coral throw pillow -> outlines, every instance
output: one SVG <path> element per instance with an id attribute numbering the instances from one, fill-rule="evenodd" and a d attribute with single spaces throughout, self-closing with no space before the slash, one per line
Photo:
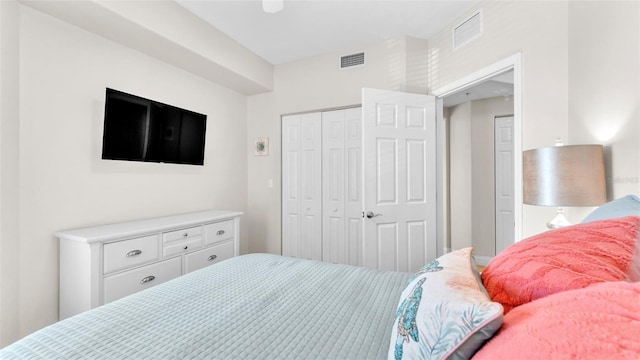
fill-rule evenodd
<path id="1" fill-rule="evenodd" d="M 628 270 L 634 251 L 640 217 L 632 216 L 621 218 L 597 221 L 575 225 L 542 233 L 512 245 L 496 256 L 482 272 L 482 281 L 492 300 L 501 303 L 505 310 L 505 314 L 515 307 L 546 296 L 563 291 L 582 288 L 601 282 L 622 280 L 627 278 Z"/>
<path id="2" fill-rule="evenodd" d="M 633 257 L 630 263 L 628 273 L 628 280 L 634 282 L 640 282 L 640 237 L 636 244 L 635 252 Z"/>
<path id="3" fill-rule="evenodd" d="M 505 316 L 501 330 L 474 356 L 474 360 L 519 359 L 640 359 L 640 283 L 632 283 L 620 281 L 599 284 L 583 289 L 568 291 L 549 296 L 518 307 Z"/>

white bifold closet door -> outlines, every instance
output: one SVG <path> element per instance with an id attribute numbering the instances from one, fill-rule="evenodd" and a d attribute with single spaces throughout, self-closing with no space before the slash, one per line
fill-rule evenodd
<path id="1" fill-rule="evenodd" d="M 298 115 L 288 115 L 282 117 L 282 191 L 283 255 L 390 270 L 414 272 L 429 261 L 437 258 L 436 231 L 436 191 L 435 98 L 431 96 L 370 89 L 364 89 L 363 94 L 363 107 Z"/>
<path id="2" fill-rule="evenodd" d="M 348 109 L 297 115 L 287 115 L 282 117 L 283 239 L 283 255 L 324 261 L 328 262 L 361 265 L 363 220 L 362 215 L 362 133 L 361 108 Z"/>
<path id="3" fill-rule="evenodd" d="M 322 150 L 321 143 L 322 139 L 321 116 L 320 112 L 308 114 L 284 116 L 282 120 L 282 167 L 283 171 L 282 206 L 283 239 L 282 248 L 283 255 L 316 260 L 322 260 Z"/>
<path id="4" fill-rule="evenodd" d="M 351 109 L 322 112 L 322 196 L 323 216 L 322 257 L 323 261 L 355 265 L 362 265 L 362 237 L 363 227 L 362 204 L 363 189 L 362 166 L 362 128 L 361 107 Z"/>

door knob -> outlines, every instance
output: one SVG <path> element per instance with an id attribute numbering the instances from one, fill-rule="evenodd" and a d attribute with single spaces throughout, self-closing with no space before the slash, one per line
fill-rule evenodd
<path id="1" fill-rule="evenodd" d="M 382 214 L 375 214 L 371 211 L 368 211 L 366 214 L 367 218 L 369 218 L 370 219 L 378 216 L 382 216 Z"/>

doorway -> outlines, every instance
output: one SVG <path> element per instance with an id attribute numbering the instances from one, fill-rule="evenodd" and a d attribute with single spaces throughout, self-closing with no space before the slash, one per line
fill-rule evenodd
<path id="1" fill-rule="evenodd" d="M 443 252 L 473 245 L 478 263 L 485 264 L 506 246 L 520 239 L 521 219 L 521 187 L 512 186 L 521 182 L 521 159 L 518 155 L 521 150 L 520 77 L 519 54 L 469 76 L 445 88 L 433 93 L 440 98 L 443 108 L 439 121 L 439 145 L 441 177 L 438 191 L 443 195 L 439 209 L 443 231 L 440 235 L 443 240 Z M 497 135 L 508 134 L 510 150 L 505 154 L 504 144 L 498 145 L 495 140 Z M 512 119 L 508 131 L 503 128 L 505 115 Z M 503 187 L 511 185 L 510 193 L 505 199 Z M 509 209 L 505 212 L 505 202 L 509 202 Z M 499 151 L 502 157 L 496 158 Z M 510 158 L 505 160 L 507 154 Z"/>

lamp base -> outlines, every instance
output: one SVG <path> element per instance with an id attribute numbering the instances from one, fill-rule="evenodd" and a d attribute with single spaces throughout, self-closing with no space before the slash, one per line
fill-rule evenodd
<path id="1" fill-rule="evenodd" d="M 548 222 L 547 223 L 547 227 L 550 229 L 555 229 L 572 225 L 566 218 L 564 215 L 564 208 L 558 206 L 556 215 L 553 219 Z"/>

